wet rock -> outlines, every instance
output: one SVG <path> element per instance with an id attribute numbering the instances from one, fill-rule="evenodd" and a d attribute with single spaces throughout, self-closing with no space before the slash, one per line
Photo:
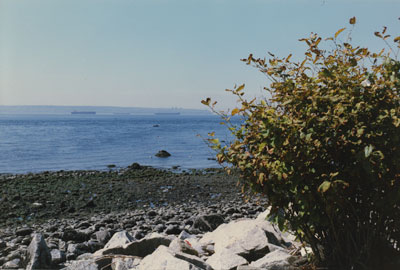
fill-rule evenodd
<path id="1" fill-rule="evenodd" d="M 27 264 L 26 269 L 30 270 L 31 269 L 45 269 L 50 267 L 51 265 L 51 255 L 43 236 L 40 234 L 34 234 L 31 242 L 27 250 Z"/>
<path id="2" fill-rule="evenodd" d="M 171 156 L 172 155 L 168 152 L 164 150 L 160 150 L 156 155 L 155 153 L 155 156 L 164 158 L 167 157 Z"/>
<path id="3" fill-rule="evenodd" d="M 132 163 L 128 168 L 132 170 L 138 170 L 142 168 L 140 164 L 136 163 Z"/>

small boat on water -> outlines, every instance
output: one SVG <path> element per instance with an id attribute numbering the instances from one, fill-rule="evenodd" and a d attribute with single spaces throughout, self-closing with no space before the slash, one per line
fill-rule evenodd
<path id="1" fill-rule="evenodd" d="M 72 111 L 71 114 L 81 114 L 90 115 L 94 115 L 97 113 L 94 111 Z"/>

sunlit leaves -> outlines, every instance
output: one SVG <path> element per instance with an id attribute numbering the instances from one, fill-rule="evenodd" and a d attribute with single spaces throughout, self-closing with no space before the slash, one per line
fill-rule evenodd
<path id="1" fill-rule="evenodd" d="M 304 241 L 326 245 L 332 238 L 332 231 L 340 231 L 364 224 L 377 224 L 388 219 L 400 221 L 400 212 L 393 202 L 400 204 L 398 193 L 400 189 L 400 62 L 392 57 L 393 50 L 370 52 L 368 48 L 352 45 L 350 35 L 345 43 L 338 38 L 346 29 L 341 27 L 332 38 L 323 39 L 314 33 L 300 41 L 305 43 L 307 48 L 300 62 L 294 62 L 291 55 L 281 58 L 269 52 L 271 59 L 255 58 L 252 54 L 242 60 L 260 70 L 271 82 L 264 88 L 268 93 L 267 98 L 248 100 L 244 98 L 244 84 L 227 91 L 237 96 L 240 105 L 225 114 L 220 114 L 235 138 L 229 145 L 223 145 L 211 135 L 209 142 L 218 152 L 217 156 L 219 163 L 227 162 L 233 166 L 228 168 L 240 172 L 242 189 L 264 193 L 271 207 L 271 216 L 284 218 L 287 222 L 280 220 L 281 225 L 288 224 Z M 385 26 L 382 31 L 374 34 L 390 45 L 388 30 Z M 372 221 L 362 219 L 380 211 L 386 215 Z M 236 126 L 230 123 L 230 117 L 239 115 L 244 121 Z M 212 107 L 211 100 L 207 99 L 201 103 Z M 353 26 L 357 22 L 354 16 L 349 22 Z M 392 40 L 400 46 L 400 36 Z M 396 198 L 388 202 L 387 193 Z M 392 222 L 385 226 L 393 228 Z M 318 254 L 319 250 L 315 248 L 314 253 Z"/>

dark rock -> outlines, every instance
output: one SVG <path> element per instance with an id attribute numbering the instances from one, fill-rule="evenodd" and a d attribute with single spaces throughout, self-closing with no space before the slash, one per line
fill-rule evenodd
<path id="1" fill-rule="evenodd" d="M 6 247 L 7 245 L 5 244 L 7 243 L 1 240 L 0 241 L 0 250 Z"/>
<path id="2" fill-rule="evenodd" d="M 136 163 L 132 163 L 128 168 L 132 170 L 138 170 L 142 168 L 140 164 Z"/>
<path id="3" fill-rule="evenodd" d="M 150 217 L 154 217 L 158 215 L 158 213 L 156 211 L 152 210 L 151 210 L 146 214 Z"/>
<path id="4" fill-rule="evenodd" d="M 207 232 L 215 230 L 218 226 L 224 223 L 224 218 L 220 215 L 215 214 L 211 214 L 209 215 L 201 215 L 196 217 L 192 226 L 193 229 L 196 229 L 201 231 L 202 232 Z"/>
<path id="5" fill-rule="evenodd" d="M 31 242 L 27 250 L 27 264 L 26 269 L 45 269 L 50 267 L 51 265 L 51 255 L 44 238 L 41 234 L 34 234 Z"/>
<path id="6" fill-rule="evenodd" d="M 179 233 L 183 230 L 181 229 L 180 229 L 178 225 L 173 225 L 171 224 L 170 226 L 169 224 L 165 230 L 165 233 L 169 235 L 177 234 L 181 234 Z"/>
<path id="7" fill-rule="evenodd" d="M 163 157 L 163 158 L 171 156 L 171 154 L 164 150 L 160 150 L 157 154 L 154 155 L 158 157 Z"/>
<path id="8" fill-rule="evenodd" d="M 87 243 L 88 248 L 92 253 L 102 248 L 103 248 L 104 245 L 100 243 L 96 240 L 89 240 Z"/>
<path id="9" fill-rule="evenodd" d="M 71 229 L 67 229 L 62 233 L 61 238 L 62 240 L 66 241 L 70 241 L 70 240 L 78 242 L 83 242 L 90 239 L 90 235 L 86 234 L 87 233 L 80 232 L 70 228 Z"/>
<path id="10" fill-rule="evenodd" d="M 18 236 L 24 236 L 29 235 L 34 231 L 31 228 L 25 227 L 24 228 L 18 229 L 15 234 Z"/>

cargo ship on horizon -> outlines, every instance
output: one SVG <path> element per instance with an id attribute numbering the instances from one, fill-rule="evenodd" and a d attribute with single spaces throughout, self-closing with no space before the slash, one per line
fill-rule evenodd
<path id="1" fill-rule="evenodd" d="M 71 114 L 81 114 L 90 115 L 94 115 L 97 113 L 94 111 L 72 111 Z"/>
<path id="2" fill-rule="evenodd" d="M 180 115 L 180 112 L 156 112 L 158 113 L 154 113 L 154 115 Z"/>

